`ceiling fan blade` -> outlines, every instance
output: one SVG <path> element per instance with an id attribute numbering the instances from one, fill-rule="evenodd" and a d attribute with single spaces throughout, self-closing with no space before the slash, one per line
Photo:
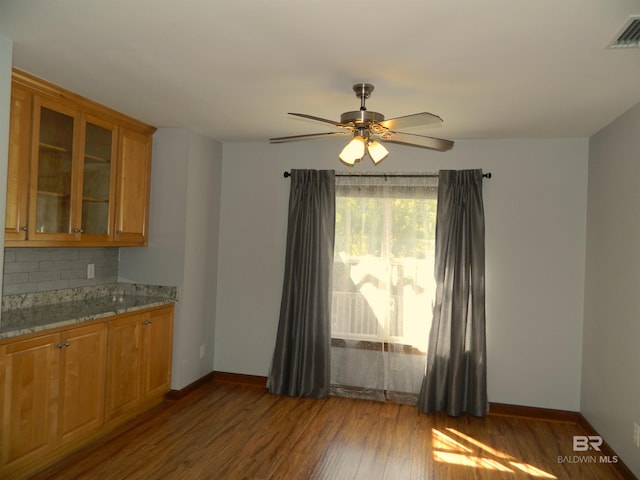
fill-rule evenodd
<path id="1" fill-rule="evenodd" d="M 441 124 L 443 121 L 441 117 L 427 112 L 420 113 L 404 116 L 392 118 L 377 123 L 391 130 L 402 129 L 425 125 L 430 125 Z"/>
<path id="2" fill-rule="evenodd" d="M 270 143 L 282 143 L 301 140 L 321 138 L 325 137 L 347 135 L 351 133 L 346 131 L 344 132 L 335 132 L 319 133 L 290 136 L 271 138 L 269 139 Z"/>
<path id="3" fill-rule="evenodd" d="M 327 119 L 311 115 L 299 113 L 293 113 L 289 112 L 289 115 L 291 115 L 309 119 L 326 123 L 328 123 L 335 126 L 341 127 L 345 127 L 347 125 L 342 124 L 342 123 Z"/>
<path id="4" fill-rule="evenodd" d="M 391 134 L 391 136 L 387 138 L 381 138 L 384 142 L 395 143 L 441 151 L 445 151 L 449 150 L 453 147 L 454 143 L 453 141 L 431 137 L 398 132 L 388 131 L 385 135 Z"/>

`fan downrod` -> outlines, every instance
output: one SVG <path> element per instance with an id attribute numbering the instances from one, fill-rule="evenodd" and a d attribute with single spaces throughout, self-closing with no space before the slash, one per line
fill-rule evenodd
<path id="1" fill-rule="evenodd" d="M 352 88 L 357 97 L 361 99 L 361 100 L 368 99 L 375 87 L 371 84 L 365 83 L 354 84 Z"/>
<path id="2" fill-rule="evenodd" d="M 377 112 L 367 111 L 365 104 L 365 100 L 370 97 L 371 93 L 374 89 L 373 84 L 363 83 L 353 85 L 353 90 L 357 97 L 361 99 L 361 105 L 359 111 L 354 111 L 346 112 L 341 115 L 341 124 L 347 124 L 352 123 L 359 127 L 364 125 L 367 129 L 373 123 L 384 121 L 384 115 Z"/>

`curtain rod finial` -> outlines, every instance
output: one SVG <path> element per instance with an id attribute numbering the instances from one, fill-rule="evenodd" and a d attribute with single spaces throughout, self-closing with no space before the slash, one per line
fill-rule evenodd
<path id="1" fill-rule="evenodd" d="M 287 178 L 291 176 L 291 173 L 287 171 L 284 171 L 283 176 L 285 178 Z"/>

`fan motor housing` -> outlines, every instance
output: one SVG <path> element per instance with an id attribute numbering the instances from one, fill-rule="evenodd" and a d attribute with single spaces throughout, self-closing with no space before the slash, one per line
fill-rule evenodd
<path id="1" fill-rule="evenodd" d="M 357 125 L 363 124 L 368 125 L 379 122 L 384 121 L 384 115 L 380 114 L 381 113 L 365 110 L 361 110 L 357 111 L 344 112 L 341 116 L 341 124 L 348 124 L 353 123 Z"/>

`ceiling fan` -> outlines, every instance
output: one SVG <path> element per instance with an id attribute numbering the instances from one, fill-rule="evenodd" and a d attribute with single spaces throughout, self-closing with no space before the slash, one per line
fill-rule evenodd
<path id="1" fill-rule="evenodd" d="M 352 139 L 342 151 L 339 156 L 340 160 L 349 165 L 353 165 L 361 160 L 367 152 L 375 165 L 387 157 L 389 152 L 379 141 L 406 145 L 440 151 L 450 150 L 454 146 L 454 141 L 420 135 L 401 132 L 397 130 L 419 126 L 441 124 L 443 120 L 439 116 L 425 112 L 387 119 L 380 113 L 366 110 L 365 102 L 374 90 L 374 85 L 366 83 L 360 83 L 353 86 L 354 92 L 361 101 L 360 110 L 346 112 L 341 115 L 339 122 L 311 115 L 299 113 L 288 113 L 292 115 L 330 124 L 343 130 L 338 131 L 271 138 L 270 143 L 279 143 L 344 135 L 351 135 Z"/>

